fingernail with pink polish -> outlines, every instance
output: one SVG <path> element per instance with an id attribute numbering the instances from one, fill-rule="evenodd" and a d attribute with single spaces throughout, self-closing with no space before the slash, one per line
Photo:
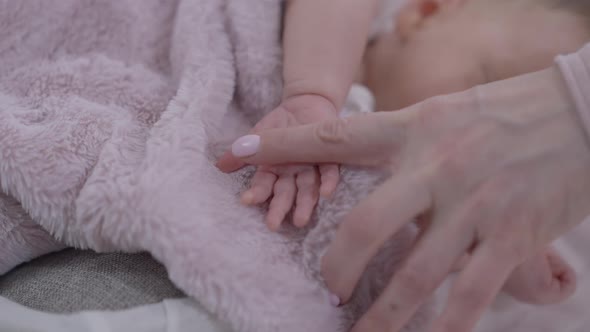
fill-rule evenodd
<path id="1" fill-rule="evenodd" d="M 336 307 L 339 306 L 341 302 L 339 297 L 337 295 L 330 293 L 329 297 L 330 301 L 331 304 Z"/>
<path id="2" fill-rule="evenodd" d="M 232 145 L 232 154 L 236 157 L 242 158 L 251 156 L 256 154 L 258 151 L 260 143 L 260 136 L 256 135 L 246 135 L 236 140 Z"/>

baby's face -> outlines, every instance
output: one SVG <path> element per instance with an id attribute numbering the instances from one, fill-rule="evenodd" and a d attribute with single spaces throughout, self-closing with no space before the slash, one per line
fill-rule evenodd
<path id="1" fill-rule="evenodd" d="M 466 90 L 477 85 L 499 80 L 550 67 L 556 55 L 574 52 L 590 39 L 590 29 L 581 19 L 567 11 L 546 8 L 541 5 L 531 5 L 527 2 L 488 0 L 462 0 L 459 4 L 442 6 L 434 12 L 422 12 L 418 9 L 407 9 L 399 15 L 396 31 L 384 34 L 368 47 L 365 57 L 363 80 L 376 96 L 378 110 L 397 110 L 433 96 Z"/>

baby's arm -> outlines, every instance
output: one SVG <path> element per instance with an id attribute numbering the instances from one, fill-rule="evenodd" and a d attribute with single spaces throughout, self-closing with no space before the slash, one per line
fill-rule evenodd
<path id="1" fill-rule="evenodd" d="M 283 101 L 301 95 L 316 95 L 327 99 L 333 106 L 336 113 L 342 107 L 359 66 L 367 43 L 370 26 L 372 21 L 375 16 L 380 0 L 288 0 L 287 4 L 283 39 L 284 57 L 284 90 Z"/>
<path id="2" fill-rule="evenodd" d="M 283 39 L 284 58 L 283 63 L 284 68 L 283 75 L 284 84 L 283 97 L 281 104 L 261 120 L 253 129 L 253 133 L 268 129 L 281 128 L 307 124 L 336 118 L 342 107 L 361 62 L 365 47 L 368 40 L 369 30 L 380 0 L 288 0 L 286 4 Z M 338 165 L 288 165 L 277 167 L 259 167 L 252 180 L 250 189 L 242 194 L 242 201 L 246 204 L 260 204 L 272 197 L 266 220 L 267 225 L 274 230 L 278 228 L 289 211 L 295 206 L 293 217 L 294 224 L 301 227 L 307 224 L 320 195 L 329 196 L 335 189 L 339 180 Z M 240 161 L 226 154 L 217 164 L 222 171 L 230 172 L 242 166 Z"/>
<path id="3" fill-rule="evenodd" d="M 380 0 L 288 0 L 285 14 L 283 42 L 284 58 L 283 78 L 284 82 L 283 101 L 269 116 L 271 121 L 274 116 L 282 114 L 290 120 L 278 125 L 291 126 L 317 122 L 337 117 L 343 105 L 355 76 L 359 69 L 368 38 L 369 30 Z M 338 165 L 328 165 L 288 166 L 276 169 L 269 174 L 262 169 L 254 180 L 251 193 L 245 193 L 245 201 L 254 198 L 253 192 L 264 193 L 252 201 L 260 202 L 267 199 L 274 191 L 266 221 L 271 229 L 276 229 L 290 209 L 295 206 L 293 217 L 294 224 L 301 227 L 307 224 L 320 194 L 327 197 L 335 190 L 339 180 L 339 172 Z"/>

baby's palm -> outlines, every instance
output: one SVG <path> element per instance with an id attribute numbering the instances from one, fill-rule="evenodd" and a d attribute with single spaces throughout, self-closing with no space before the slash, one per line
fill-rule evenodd
<path id="1" fill-rule="evenodd" d="M 288 212 L 295 206 L 293 217 L 293 221 L 296 226 L 303 227 L 309 222 L 311 215 L 320 195 L 329 196 L 335 189 L 339 180 L 339 170 L 337 164 L 315 165 L 288 164 L 280 166 L 259 166 L 252 180 L 250 189 L 242 194 L 242 202 L 250 205 L 262 203 L 271 198 L 270 205 L 266 221 L 269 228 L 276 231 Z M 256 125 L 252 131 L 254 133 L 269 129 L 284 128 L 328 120 L 337 117 L 337 113 L 332 103 L 319 95 L 300 95 L 286 100 L 278 107 L 268 114 Z M 219 163 L 221 169 L 225 171 L 232 171 L 243 166 L 226 155 Z"/>

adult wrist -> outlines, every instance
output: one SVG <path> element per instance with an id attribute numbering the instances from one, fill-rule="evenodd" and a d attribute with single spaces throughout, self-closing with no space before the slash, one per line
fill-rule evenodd
<path id="1" fill-rule="evenodd" d="M 553 66 L 544 70 L 484 85 L 475 89 L 479 112 L 487 113 L 501 124 L 508 124 L 504 128 L 504 135 L 515 136 L 514 146 L 507 146 L 506 150 L 515 149 L 522 151 L 522 159 L 531 167 L 555 167 L 557 173 L 561 173 L 555 188 L 547 188 L 549 195 L 557 193 L 567 202 L 564 207 L 562 225 L 576 224 L 590 213 L 590 179 L 587 175 L 590 168 L 590 146 L 586 130 L 580 119 L 578 109 L 558 66 Z"/>
<path id="2" fill-rule="evenodd" d="M 560 120 L 574 131 L 578 131 L 582 139 L 584 129 L 579 120 L 573 100 L 558 68 L 554 66 L 543 70 L 487 84 L 476 89 L 479 108 L 484 111 L 501 112 L 509 108 L 511 121 L 520 121 L 539 124 L 544 122 L 548 119 Z"/>

